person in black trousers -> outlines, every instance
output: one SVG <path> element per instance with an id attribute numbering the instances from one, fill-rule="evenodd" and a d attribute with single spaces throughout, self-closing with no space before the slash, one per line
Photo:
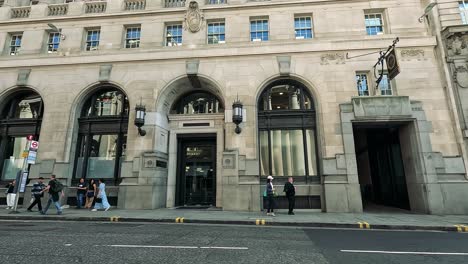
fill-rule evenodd
<path id="1" fill-rule="evenodd" d="M 274 198 L 275 190 L 272 182 L 273 178 L 270 174 L 267 178 L 266 188 L 267 202 L 268 200 L 267 215 L 270 216 L 275 216 L 274 211 Z"/>
<path id="2" fill-rule="evenodd" d="M 294 215 L 294 212 L 293 212 L 295 205 L 295 194 L 296 188 L 293 184 L 293 178 L 289 176 L 288 180 L 289 181 L 285 183 L 283 192 L 287 193 L 286 194 L 287 200 L 288 198 L 289 208 L 288 215 Z"/>
<path id="3" fill-rule="evenodd" d="M 39 177 L 38 182 L 34 184 L 33 185 L 31 192 L 32 196 L 33 196 L 34 200 L 31 204 L 27 209 L 27 211 L 32 212 L 32 208 L 37 204 L 39 211 L 43 211 L 42 210 L 41 198 L 43 197 L 43 192 L 42 192 L 45 187 L 45 186 L 43 183 L 44 178 L 43 177 Z"/>

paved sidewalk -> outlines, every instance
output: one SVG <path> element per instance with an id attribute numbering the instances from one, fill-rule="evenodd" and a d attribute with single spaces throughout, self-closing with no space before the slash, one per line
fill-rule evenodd
<path id="1" fill-rule="evenodd" d="M 397 213 L 323 213 L 318 211 L 304 210 L 297 210 L 293 216 L 287 215 L 286 211 L 278 211 L 275 217 L 271 217 L 261 212 L 237 212 L 216 210 L 166 209 L 144 210 L 124 210 L 111 208 L 111 210 L 94 212 L 88 210 L 69 208 L 64 210 L 64 214 L 60 216 L 55 215 L 55 209 L 50 209 L 47 215 L 43 216 L 37 212 L 29 212 L 20 208 L 18 214 L 11 214 L 10 210 L 0 207 L 0 219 L 7 220 L 49 220 L 82 221 L 108 221 L 131 222 L 175 222 L 183 218 L 184 223 L 229 224 L 288 226 L 319 227 L 350 228 L 361 228 L 359 222 L 369 224 L 371 229 L 429 230 L 448 231 L 468 231 L 468 216 L 464 215 L 425 215 Z M 459 229 L 455 225 L 463 225 L 467 227 Z M 366 228 L 366 224 L 362 224 L 362 228 Z"/>

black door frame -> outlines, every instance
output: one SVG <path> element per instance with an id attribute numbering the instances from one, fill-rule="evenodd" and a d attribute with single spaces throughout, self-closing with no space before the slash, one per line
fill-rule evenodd
<path id="1" fill-rule="evenodd" d="M 216 206 L 217 178 L 217 146 L 217 135 L 214 133 L 205 133 L 201 134 L 177 134 L 177 158 L 176 181 L 176 185 L 175 206 L 185 206 L 185 180 L 184 173 L 181 166 L 185 166 L 185 162 L 184 147 L 187 145 L 202 145 L 211 144 L 214 146 L 213 150 L 213 170 L 214 174 L 213 181 L 214 203 L 213 206 Z"/>

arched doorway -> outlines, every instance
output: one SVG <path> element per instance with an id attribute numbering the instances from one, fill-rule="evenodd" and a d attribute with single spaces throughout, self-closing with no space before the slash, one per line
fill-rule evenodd
<path id="1" fill-rule="evenodd" d="M 35 140 L 39 140 L 39 135 L 44 111 L 43 100 L 39 94 L 30 89 L 25 89 L 14 93 L 5 99 L 6 103 L 1 105 L 0 112 L 0 164 L 1 180 L 8 180 L 15 179 L 18 172 L 22 167 L 24 159 L 22 153 L 27 144 L 27 136 L 32 135 Z"/>
<path id="2" fill-rule="evenodd" d="M 181 133 L 177 134 L 177 174 L 176 199 L 175 204 L 181 206 L 216 206 L 217 174 L 217 141 L 217 134 L 205 130 L 210 127 L 210 117 L 218 116 L 224 114 L 224 107 L 220 99 L 212 93 L 202 90 L 196 90 L 181 95 L 173 105 L 170 112 L 175 119 L 184 120 L 184 115 L 189 122 L 182 121 L 182 126 L 188 128 L 198 128 L 201 133 Z M 193 120 L 200 120 L 194 124 Z"/>
<path id="3" fill-rule="evenodd" d="M 258 101 L 258 123 L 259 137 L 260 175 L 264 180 L 269 174 L 276 178 L 276 182 L 283 182 L 287 181 L 287 177 L 292 176 L 297 184 L 311 184 L 320 182 L 318 163 L 316 112 L 314 101 L 307 88 L 301 83 L 292 79 L 286 78 L 273 81 L 263 90 Z M 301 199 L 297 200 L 299 206 L 306 208 L 320 208 L 320 201 L 319 196 L 314 196 L 314 200 L 309 197 L 304 197 L 304 205 L 301 205 Z"/>
<path id="4" fill-rule="evenodd" d="M 78 120 L 79 126 L 74 172 L 74 179 L 85 178 L 95 178 L 114 179 L 116 183 L 119 181 L 121 163 L 125 155 L 128 124 L 129 104 L 127 96 L 120 90 L 112 86 L 103 86 L 92 94 L 88 96 L 81 110 L 80 116 Z"/>

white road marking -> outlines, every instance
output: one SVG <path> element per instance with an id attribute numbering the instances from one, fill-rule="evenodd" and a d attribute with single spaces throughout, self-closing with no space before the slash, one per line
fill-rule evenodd
<path id="1" fill-rule="evenodd" d="M 68 247 L 73 245 L 71 244 L 63 244 Z"/>
<path id="2" fill-rule="evenodd" d="M 444 255 L 463 256 L 468 256 L 468 253 L 460 252 L 420 252 L 400 251 L 381 251 L 361 250 L 340 250 L 341 252 L 350 253 L 364 253 L 385 254 L 391 254 L 412 255 Z"/>
<path id="3" fill-rule="evenodd" d="M 97 246 L 108 247 L 129 248 L 153 248 L 174 249 L 214 249 L 233 250 L 248 250 L 248 248 L 246 247 L 208 247 L 188 246 L 166 246 L 146 245 L 94 245 Z"/>

